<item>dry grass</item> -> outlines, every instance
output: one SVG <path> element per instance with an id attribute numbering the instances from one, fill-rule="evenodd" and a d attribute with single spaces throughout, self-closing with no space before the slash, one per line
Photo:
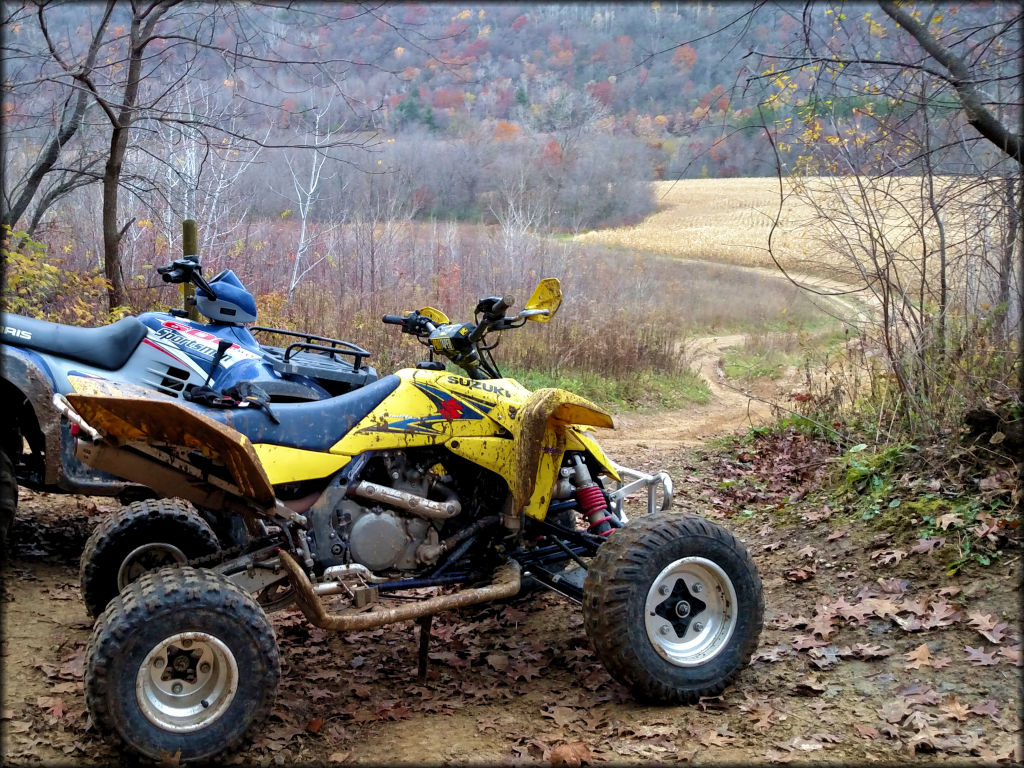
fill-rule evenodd
<path id="1" fill-rule="evenodd" d="M 637 225 L 589 232 L 576 236 L 578 241 L 664 254 L 675 258 L 705 260 L 739 265 L 769 267 L 774 266 L 768 251 L 768 236 L 779 207 L 779 189 L 777 180 L 772 178 L 737 178 L 731 179 L 663 181 L 654 183 L 660 210 Z M 773 234 L 773 247 L 780 253 L 806 258 L 808 242 L 803 229 L 796 224 L 787 222 L 788 212 L 784 207 L 781 225 Z M 796 220 L 807 211 L 796 211 Z"/>
<path id="2" fill-rule="evenodd" d="M 852 178 L 785 179 L 781 191 L 776 178 L 702 179 L 654 182 L 660 210 L 637 225 L 582 233 L 575 240 L 673 257 L 747 266 L 776 268 L 768 247 L 770 232 L 772 254 L 786 270 L 858 285 L 880 268 L 877 259 L 889 259 L 883 268 L 895 271 L 902 286 L 935 278 L 938 232 L 924 203 L 923 180 L 919 177 L 885 178 L 861 186 Z M 963 262 L 985 236 L 992 205 L 990 185 L 978 178 L 937 177 L 934 193 L 942 211 L 951 281 L 956 281 Z M 880 244 L 870 232 L 884 233 L 884 242 Z M 779 224 L 771 231 L 776 216 Z M 877 253 L 881 244 L 886 253 Z"/>

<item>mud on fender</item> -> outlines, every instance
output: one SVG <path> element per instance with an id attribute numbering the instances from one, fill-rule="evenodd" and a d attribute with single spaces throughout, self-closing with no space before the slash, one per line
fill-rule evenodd
<path id="1" fill-rule="evenodd" d="M 520 429 L 516 437 L 515 454 L 515 466 L 510 489 L 517 509 L 525 507 L 534 491 L 538 469 L 544 445 L 544 439 L 550 425 L 556 442 L 553 447 L 560 457 L 565 445 L 565 425 L 575 424 L 607 428 L 614 428 L 612 417 L 608 412 L 584 398 L 566 390 L 554 388 L 543 388 L 534 392 L 523 407 Z"/>

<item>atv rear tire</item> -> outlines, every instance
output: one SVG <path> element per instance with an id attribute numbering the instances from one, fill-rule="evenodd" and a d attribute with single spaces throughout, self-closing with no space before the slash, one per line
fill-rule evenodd
<path id="1" fill-rule="evenodd" d="M 153 760 L 173 759 L 182 763 L 207 759 L 235 745 L 254 724 L 269 714 L 280 678 L 279 655 L 273 630 L 264 612 L 251 597 L 225 577 L 208 570 L 186 567 L 172 567 L 145 574 L 120 593 L 101 615 L 86 648 L 85 682 L 87 706 L 98 731 L 108 737 L 119 737 L 128 747 Z"/>
<path id="2" fill-rule="evenodd" d="M 0 553 L 6 551 L 9 533 L 12 527 L 18 501 L 18 485 L 13 463 L 5 451 L 0 451 Z"/>
<path id="3" fill-rule="evenodd" d="M 174 564 L 182 564 L 194 558 L 214 554 L 220 550 L 218 539 L 211 527 L 187 502 L 175 499 L 149 499 L 130 503 L 94 529 L 84 547 L 80 567 L 81 590 L 89 615 L 97 617 L 121 590 L 144 573 Z"/>
<path id="4" fill-rule="evenodd" d="M 698 516 L 656 513 L 645 516 L 612 533 L 594 558 L 585 581 L 583 610 L 585 627 L 598 656 L 612 677 L 632 689 L 637 698 L 662 703 L 696 703 L 701 697 L 719 695 L 748 663 L 762 629 L 764 604 L 761 581 L 749 553 L 730 532 Z"/>

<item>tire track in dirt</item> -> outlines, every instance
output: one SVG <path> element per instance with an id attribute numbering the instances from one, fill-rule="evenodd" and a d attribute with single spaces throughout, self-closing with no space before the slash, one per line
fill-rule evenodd
<path id="1" fill-rule="evenodd" d="M 687 342 L 692 360 L 691 367 L 707 382 L 711 395 L 709 403 L 678 409 L 653 412 L 629 412 L 615 415 L 615 430 L 604 433 L 599 437 L 603 446 L 628 464 L 631 455 L 649 450 L 663 451 L 677 447 L 698 445 L 709 439 L 768 424 L 772 417 L 772 401 L 782 406 L 781 397 L 794 384 L 792 372 L 775 383 L 774 398 L 755 396 L 727 382 L 720 362 L 726 349 L 743 345 L 750 333 L 703 336 Z M 824 311 L 842 321 L 854 324 L 862 322 L 874 313 L 877 303 L 875 297 L 844 283 L 817 276 L 790 273 L 792 280 L 818 294 Z M 748 270 L 778 279 L 781 273 L 777 270 L 761 267 L 735 267 Z"/>

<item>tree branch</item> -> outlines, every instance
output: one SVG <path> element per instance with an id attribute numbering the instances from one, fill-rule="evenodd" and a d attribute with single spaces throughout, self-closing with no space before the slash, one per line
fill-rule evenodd
<path id="1" fill-rule="evenodd" d="M 983 95 L 976 86 L 966 61 L 936 39 L 925 26 L 916 20 L 904 8 L 889 0 L 878 0 L 881 9 L 916 40 L 927 53 L 951 74 L 950 81 L 958 94 L 970 124 L 984 137 L 1019 164 L 1024 164 L 1024 149 L 1021 136 L 1013 132 L 996 118 L 994 114 L 985 106 Z"/>

